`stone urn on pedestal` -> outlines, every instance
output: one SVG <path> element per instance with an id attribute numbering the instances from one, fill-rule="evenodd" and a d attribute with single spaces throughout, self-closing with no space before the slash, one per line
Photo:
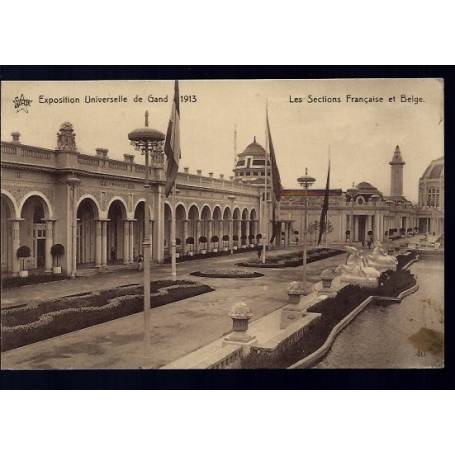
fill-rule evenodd
<path id="1" fill-rule="evenodd" d="M 225 343 L 238 344 L 245 345 L 243 344 L 251 345 L 255 338 L 248 333 L 249 320 L 251 319 L 252 313 L 249 308 L 247 304 L 243 302 L 235 303 L 228 314 L 232 319 L 232 332 L 224 339 Z"/>

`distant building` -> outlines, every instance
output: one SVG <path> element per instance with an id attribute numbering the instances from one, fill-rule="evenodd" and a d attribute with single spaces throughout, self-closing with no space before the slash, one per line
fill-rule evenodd
<path id="1" fill-rule="evenodd" d="M 55 149 L 23 144 L 19 132 L 12 133 L 12 141 L 1 141 L 1 267 L 3 272 L 18 273 L 20 265 L 16 252 L 20 245 L 30 246 L 32 256 L 25 261 L 25 269 L 52 270 L 51 246 L 58 243 L 64 245 L 65 253 L 59 262 L 65 273 L 72 273 L 74 255 L 77 268 L 103 267 L 113 263 L 131 264 L 143 249 L 142 244 L 146 219 L 143 192 L 144 166 L 135 162 L 134 154 L 124 153 L 124 161 L 109 158 L 109 150 L 97 147 L 95 154 L 81 153 L 77 146 L 75 133 L 71 123 L 64 122 L 57 133 L 57 143 Z M 260 243 L 261 235 L 272 234 L 272 218 L 280 226 L 274 244 L 278 246 L 302 243 L 303 228 L 303 189 L 285 189 L 274 213 L 264 202 L 264 185 L 266 177 L 271 198 L 271 169 L 268 161 L 266 176 L 265 149 L 254 139 L 238 156 L 231 177 L 204 175 L 201 170 L 191 173 L 187 167 L 177 176 L 176 234 L 179 253 L 184 255 L 204 249 L 222 249 Z M 385 196 L 368 182 L 362 182 L 345 191 L 338 189 L 330 189 L 328 242 L 364 241 L 372 231 L 374 238 L 382 239 L 413 231 L 442 233 L 444 214 L 444 167 L 442 158 L 431 163 L 419 181 L 419 206 L 415 206 L 402 195 L 404 163 L 398 145 L 391 160 L 391 196 Z M 172 203 L 163 195 L 164 177 L 164 156 L 155 154 L 151 160 L 152 202 L 148 216 L 152 233 L 152 259 L 161 263 L 170 253 L 170 226 L 172 215 Z M 324 189 L 309 189 L 309 237 L 315 241 L 324 193 Z M 206 245 L 200 242 L 201 237 L 207 239 Z"/>

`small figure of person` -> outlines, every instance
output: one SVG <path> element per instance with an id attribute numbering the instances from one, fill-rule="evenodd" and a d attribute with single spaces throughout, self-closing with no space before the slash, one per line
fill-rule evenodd
<path id="1" fill-rule="evenodd" d="M 111 257 L 111 261 L 114 262 L 115 262 L 116 258 L 116 250 L 114 246 L 111 247 L 111 253 L 110 251 Z"/>
<path id="2" fill-rule="evenodd" d="M 262 255 L 262 246 L 260 245 L 258 245 L 257 248 L 258 259 L 260 260 Z"/>
<path id="3" fill-rule="evenodd" d="M 143 261 L 144 259 L 142 254 L 139 254 L 137 258 L 137 269 L 138 271 L 142 271 L 143 269 Z"/>

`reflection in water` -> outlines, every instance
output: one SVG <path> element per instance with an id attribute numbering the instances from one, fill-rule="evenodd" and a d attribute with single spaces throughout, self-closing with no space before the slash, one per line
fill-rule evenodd
<path id="1" fill-rule="evenodd" d="M 425 259 L 411 265 L 411 272 L 416 274 L 419 290 L 407 297 L 399 304 L 379 305 L 371 304 L 346 328 L 338 336 L 329 353 L 315 368 L 440 368 L 444 366 L 443 332 L 444 328 L 443 310 L 444 300 L 444 267 L 442 259 Z"/>

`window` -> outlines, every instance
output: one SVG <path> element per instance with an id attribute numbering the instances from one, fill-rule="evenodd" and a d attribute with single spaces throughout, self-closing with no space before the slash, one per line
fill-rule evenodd
<path id="1" fill-rule="evenodd" d="M 246 176 L 250 176 L 250 172 L 249 171 L 245 173 Z"/>

